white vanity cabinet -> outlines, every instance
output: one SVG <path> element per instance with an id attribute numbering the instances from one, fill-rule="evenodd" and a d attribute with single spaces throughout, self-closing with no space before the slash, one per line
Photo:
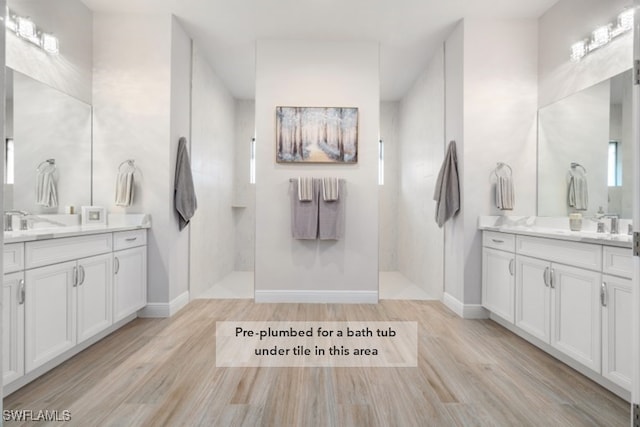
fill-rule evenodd
<path id="1" fill-rule="evenodd" d="M 559 357 L 563 354 L 576 363 L 574 367 L 582 366 L 588 368 L 583 372 L 594 372 L 606 387 L 611 383 L 629 391 L 631 386 L 631 290 L 632 262 L 630 249 L 599 244 L 498 232 L 485 229 L 483 236 L 483 304 L 492 314 L 493 318 L 547 351 Z M 497 306 L 490 301 L 511 301 L 511 292 L 506 284 L 505 265 L 509 252 L 497 251 L 490 243 L 496 241 L 509 241 L 515 239 L 513 254 L 515 258 L 514 315 L 512 322 L 504 313 L 505 304 Z M 502 295 L 498 297 L 489 297 L 498 287 L 502 287 Z M 497 252 L 506 254 L 502 263 L 495 260 Z"/>
<path id="2" fill-rule="evenodd" d="M 2 306 L 3 310 L 3 334 L 2 338 L 3 346 L 3 384 L 9 383 L 20 377 L 24 374 L 24 310 L 25 284 L 23 271 L 4 275 L 3 286 L 3 302 Z"/>
<path id="3" fill-rule="evenodd" d="M 118 321 L 137 311 L 146 305 L 147 278 L 146 233 L 143 229 L 130 232 L 114 233 L 114 296 L 113 313 L 114 321 Z"/>
<path id="4" fill-rule="evenodd" d="M 135 318 L 137 310 L 146 305 L 146 229 L 84 234 L 72 237 L 50 238 L 3 245 L 5 273 L 3 287 L 4 306 L 3 315 L 3 379 L 5 395 L 13 391 Z"/>
<path id="5" fill-rule="evenodd" d="M 485 232 L 483 239 L 483 248 L 482 305 L 487 309 L 510 322 L 514 321 L 515 270 L 516 270 L 514 249 L 515 245 L 515 235 Z"/>
<path id="6" fill-rule="evenodd" d="M 112 322 L 112 233 L 103 234 L 30 242 L 25 243 L 26 263 L 27 268 L 47 263 L 52 265 L 28 269 L 25 274 L 26 290 L 25 313 L 25 371 L 29 372 L 110 326 Z"/>

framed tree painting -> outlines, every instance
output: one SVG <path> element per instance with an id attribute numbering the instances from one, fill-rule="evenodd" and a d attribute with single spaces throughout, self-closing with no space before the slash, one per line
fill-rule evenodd
<path id="1" fill-rule="evenodd" d="M 356 163 L 358 158 L 358 108 L 347 107 L 276 107 L 276 159 L 278 163 Z"/>

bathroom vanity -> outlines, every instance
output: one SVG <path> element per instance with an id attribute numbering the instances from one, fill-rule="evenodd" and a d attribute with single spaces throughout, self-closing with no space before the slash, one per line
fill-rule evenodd
<path id="1" fill-rule="evenodd" d="M 150 226 L 149 221 L 112 220 L 108 226 L 76 226 L 5 233 L 3 299 L 3 372 L 4 394 L 9 394 L 86 348 L 135 318 L 138 310 L 146 306 L 147 276 L 147 230 Z M 130 214 L 121 217 L 136 217 Z"/>
<path id="2" fill-rule="evenodd" d="M 632 375 L 631 321 L 632 261 L 631 236 L 590 232 L 572 232 L 565 229 L 522 224 L 497 225 L 481 219 L 483 255 L 482 304 L 489 311 L 492 319 L 624 398 L 630 399 Z"/>

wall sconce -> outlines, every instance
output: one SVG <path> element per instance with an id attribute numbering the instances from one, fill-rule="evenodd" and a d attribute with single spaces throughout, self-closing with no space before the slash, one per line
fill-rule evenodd
<path id="1" fill-rule="evenodd" d="M 615 38 L 633 29 L 635 10 L 634 8 L 629 8 L 620 13 L 617 18 L 615 23 L 610 23 L 594 30 L 589 38 L 580 41 L 575 43 L 571 46 L 571 52 L 570 57 L 572 61 L 577 62 L 589 53 L 597 49 L 606 45 Z"/>
<path id="2" fill-rule="evenodd" d="M 35 45 L 41 48 L 46 52 L 50 54 L 55 54 L 59 53 L 59 42 L 57 38 L 51 34 L 42 32 L 31 19 L 27 17 L 21 17 L 8 10 L 7 12 L 6 25 L 7 29 L 15 33 L 18 37 L 30 42 Z"/>

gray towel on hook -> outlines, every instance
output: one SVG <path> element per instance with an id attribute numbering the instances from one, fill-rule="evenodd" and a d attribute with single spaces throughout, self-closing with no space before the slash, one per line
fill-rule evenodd
<path id="1" fill-rule="evenodd" d="M 179 229 L 182 230 L 186 227 L 193 216 L 197 208 L 197 201 L 195 193 L 190 163 L 189 156 L 187 149 L 187 139 L 182 136 L 179 140 L 175 176 L 174 193 L 174 205 L 178 214 L 179 224 Z"/>
<path id="2" fill-rule="evenodd" d="M 345 181 L 336 179 L 335 200 L 326 200 L 324 196 L 319 199 L 319 238 L 322 240 L 340 240 L 344 234 L 345 212 Z M 338 194 L 342 195 L 338 198 Z"/>
<path id="3" fill-rule="evenodd" d="M 459 180 L 457 164 L 456 146 L 455 141 L 450 141 L 443 163 L 440 170 L 435 188 L 434 197 L 436 201 L 436 211 L 435 218 L 439 227 L 443 226 L 445 222 L 455 215 L 460 209 L 460 197 Z"/>
<path id="4" fill-rule="evenodd" d="M 291 222 L 292 238 L 302 240 L 315 240 L 318 235 L 318 200 L 319 196 L 318 189 L 317 180 L 311 178 L 312 191 L 311 194 L 311 200 L 307 201 L 301 201 L 299 195 L 299 180 L 295 179 L 291 180 L 292 187 L 291 196 Z"/>

